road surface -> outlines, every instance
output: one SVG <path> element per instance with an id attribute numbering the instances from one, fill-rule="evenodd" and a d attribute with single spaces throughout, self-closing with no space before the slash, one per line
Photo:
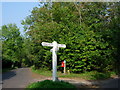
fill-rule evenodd
<path id="1" fill-rule="evenodd" d="M 3 74 L 2 77 L 2 88 L 24 88 L 29 84 L 35 82 L 44 80 L 49 79 L 51 80 L 51 77 L 47 77 L 37 74 L 33 73 L 30 68 L 21 68 L 13 70 L 12 70 Z M 116 79 L 111 79 L 103 81 L 99 83 L 99 87 L 104 88 L 119 88 L 119 90 L 120 90 L 120 78 L 114 78 Z M 83 80 L 81 80 L 77 81 L 79 80 L 74 80 L 66 78 L 61 79 L 63 80 L 67 79 L 65 80 L 67 81 L 74 84 L 75 85 L 79 87 L 81 87 L 80 85 L 82 84 L 87 85 L 87 82 L 89 85 L 87 86 L 89 86 L 91 82 L 90 82 Z M 96 83 L 94 82 L 92 82 L 92 83 Z"/>
<path id="2" fill-rule="evenodd" d="M 29 84 L 33 82 L 46 79 L 46 77 L 36 74 L 32 73 L 30 68 L 18 68 L 20 69 L 16 69 L 9 72 L 4 73 L 2 76 L 2 78 L 3 82 L 1 83 L 3 83 L 2 88 L 24 88 Z"/>

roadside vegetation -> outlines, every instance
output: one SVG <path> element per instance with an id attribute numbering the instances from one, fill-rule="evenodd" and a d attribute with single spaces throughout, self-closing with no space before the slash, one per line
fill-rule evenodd
<path id="1" fill-rule="evenodd" d="M 45 2 L 41 7 L 41 2 L 38 7 L 34 7 L 30 15 L 26 16 L 26 17 L 21 23 L 24 27 L 25 34 L 23 37 L 20 33 L 20 29 L 14 24 L 3 25 L 0 30 L 2 30 L 2 34 L 0 38 L 2 42 L 1 46 L 2 48 L 2 57 L 2 63 L 3 73 L 5 68 L 17 68 L 25 66 L 29 67 L 33 66 L 35 72 L 40 72 L 40 74 L 51 75 L 52 65 L 52 55 L 50 51 L 51 47 L 44 47 L 40 44 L 43 42 L 47 42 L 51 43 L 55 41 L 62 44 L 66 44 L 66 49 L 60 49 L 58 53 L 57 52 L 58 58 L 58 71 L 61 71 L 61 67 L 60 66 L 62 61 L 66 60 L 66 64 L 67 70 L 70 70 L 70 74 L 64 75 L 58 72 L 59 77 L 81 77 L 90 79 L 92 75 L 93 79 L 102 79 L 111 77 L 110 72 L 114 72 L 118 75 L 120 72 L 120 47 L 119 49 L 120 43 L 120 37 L 119 39 L 120 31 L 120 18 L 119 14 L 120 8 L 120 2 L 64 2 L 52 2 L 52 4 Z M 43 72 L 38 70 L 41 69 L 46 68 L 48 71 Z"/>
<path id="2" fill-rule="evenodd" d="M 48 89 L 50 88 L 53 89 L 51 88 L 58 89 L 56 88 L 60 89 L 58 88 L 63 89 L 61 88 L 65 89 L 69 88 L 68 89 L 76 90 L 76 87 L 73 85 L 67 82 L 60 81 L 56 81 L 54 82 L 50 80 L 43 80 L 45 81 L 37 82 L 31 84 L 26 87 L 26 90 L 31 90 L 29 89 L 35 90 L 33 89 L 37 90 L 35 89 L 41 89 L 39 88 L 44 89 Z"/>
<path id="3" fill-rule="evenodd" d="M 89 80 L 102 80 L 110 78 L 115 76 L 116 75 L 115 72 L 111 72 L 103 73 L 95 71 L 86 72 L 77 74 L 78 73 L 67 73 L 65 74 L 60 71 L 58 71 L 57 74 L 59 78 L 69 78 L 74 79 L 75 78 Z M 44 69 L 41 69 L 37 70 L 39 69 L 36 70 L 32 69 L 32 71 L 38 74 L 49 77 L 52 77 L 52 71 Z"/>
<path id="4" fill-rule="evenodd" d="M 4 68 L 1 70 L 2 72 L 3 73 L 7 72 L 13 69 L 11 68 Z"/>

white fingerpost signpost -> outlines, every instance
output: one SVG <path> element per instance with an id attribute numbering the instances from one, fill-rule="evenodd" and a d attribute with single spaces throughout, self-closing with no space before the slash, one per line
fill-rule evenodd
<path id="1" fill-rule="evenodd" d="M 53 81 L 57 81 L 58 80 L 57 75 L 57 52 L 61 46 L 61 48 L 66 48 L 66 45 L 64 44 L 59 44 L 55 41 L 51 42 L 53 43 L 43 42 L 41 43 L 43 47 L 44 46 L 54 47 L 50 50 L 52 53 L 52 66 L 53 72 L 52 77 Z"/>

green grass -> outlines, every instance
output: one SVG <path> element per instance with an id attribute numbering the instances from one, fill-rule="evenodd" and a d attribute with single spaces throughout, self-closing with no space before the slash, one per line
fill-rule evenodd
<path id="1" fill-rule="evenodd" d="M 45 80 L 43 81 L 39 82 L 41 81 L 39 81 L 31 84 L 26 87 L 26 90 L 32 89 L 32 90 L 36 89 L 34 90 L 38 89 L 39 90 L 39 88 L 44 88 L 42 89 L 49 88 L 47 89 L 52 88 L 72 88 L 72 90 L 76 90 L 76 87 L 73 85 L 67 82 L 59 81 L 52 82 L 54 81 L 51 80 Z"/>
<path id="2" fill-rule="evenodd" d="M 115 75 L 115 73 L 114 72 L 108 73 L 100 73 L 96 71 L 87 72 L 78 74 L 72 73 L 68 74 L 64 74 L 58 71 L 57 73 L 58 77 L 65 78 L 79 78 L 89 80 L 94 80 L 105 79 L 109 78 L 113 75 Z M 52 71 L 44 70 L 45 69 L 33 70 L 32 68 L 32 71 L 41 75 L 42 75 L 50 77 L 52 76 Z"/>

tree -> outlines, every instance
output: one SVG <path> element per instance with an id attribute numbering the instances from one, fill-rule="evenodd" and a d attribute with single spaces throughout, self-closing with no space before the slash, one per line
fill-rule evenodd
<path id="1" fill-rule="evenodd" d="M 2 28 L 2 38 L 1 36 L 2 44 L 2 52 L 3 58 L 2 56 L 3 63 L 3 67 L 6 68 L 7 66 L 8 65 L 10 67 L 12 67 L 9 65 L 12 65 L 13 68 L 15 64 L 21 63 L 22 57 L 21 58 L 22 50 L 21 52 L 22 44 L 23 40 L 22 42 L 22 37 L 20 36 L 20 32 L 16 25 L 14 24 L 9 24 L 7 25 L 3 25 Z M 7 64 L 6 66 L 5 64 L 6 64 Z"/>
<path id="2" fill-rule="evenodd" d="M 120 2 L 115 2 L 117 3 L 109 3 L 109 9 L 108 7 L 109 16 L 108 14 L 109 18 L 108 20 L 109 22 L 108 21 L 109 32 L 106 33 L 106 39 L 111 45 L 112 43 L 112 45 L 114 49 L 112 54 L 115 59 L 113 65 L 114 69 L 115 67 L 116 72 L 120 74 L 120 65 L 119 67 L 120 63 L 120 59 L 119 61 L 120 55 L 119 56 L 120 50 L 119 48 L 120 44 L 120 37 L 119 39 L 120 31 L 120 20 L 119 16 L 120 6 Z"/>
<path id="3" fill-rule="evenodd" d="M 113 53 L 115 50 L 114 46 L 108 41 L 108 37 L 113 38 L 110 34 L 112 30 L 110 28 L 109 19 L 112 18 L 112 15 L 106 15 L 109 14 L 108 8 L 111 8 L 111 4 L 107 3 L 99 3 L 89 2 L 91 3 L 86 2 L 82 3 L 83 2 L 75 3 L 67 3 L 63 2 L 65 3 L 52 3 L 52 8 L 49 8 L 49 3 L 45 3 L 44 6 L 39 8 L 35 7 L 31 13 L 32 14 L 25 19 L 22 23 L 25 27 L 25 28 L 33 46 L 33 54 L 31 54 L 35 57 L 33 63 L 40 63 L 35 65 L 37 68 L 42 67 L 46 67 L 50 66 L 49 68 L 51 68 L 51 59 L 50 57 L 51 53 L 49 51 L 50 47 L 43 47 L 39 44 L 44 41 L 51 42 L 55 40 L 59 43 L 63 43 L 67 45 L 67 47 L 65 50 L 61 49 L 60 50 L 58 54 L 58 61 L 59 59 L 58 65 L 63 60 L 67 60 L 67 69 L 69 69 L 73 72 L 80 72 L 94 70 L 105 71 L 105 72 L 113 69 L 112 64 L 115 60 L 114 56 L 113 58 Z M 114 43 L 111 39 L 110 42 Z M 115 4 L 116 6 L 116 3 L 112 3 Z M 38 65 L 41 64 L 43 65 Z"/>

